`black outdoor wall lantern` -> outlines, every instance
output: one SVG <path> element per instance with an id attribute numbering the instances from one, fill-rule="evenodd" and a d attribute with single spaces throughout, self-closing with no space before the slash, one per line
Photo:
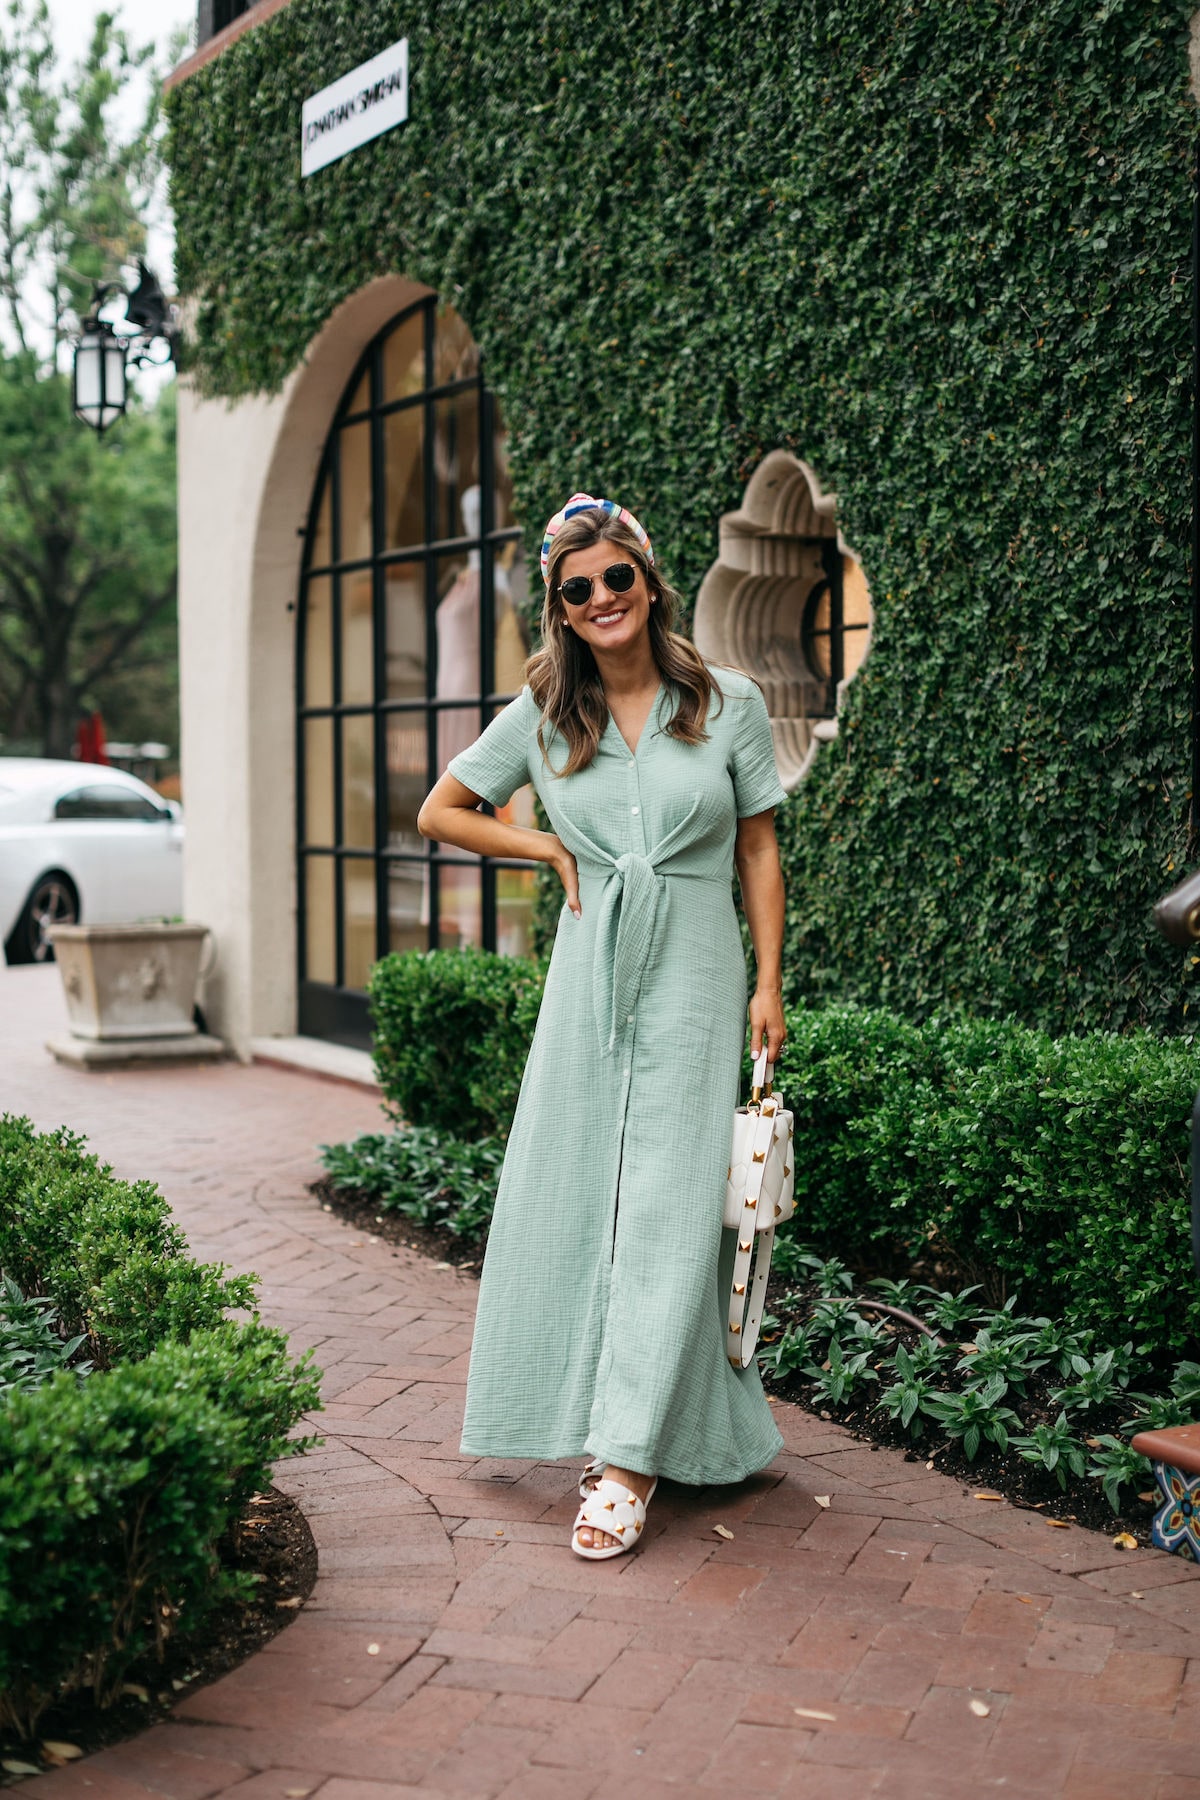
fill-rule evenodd
<path id="1" fill-rule="evenodd" d="M 178 330 L 174 308 L 169 305 L 155 276 L 139 259 L 139 282 L 126 299 L 125 321 L 138 328 L 134 336 L 118 335 L 110 322 L 98 316 L 112 293 L 122 291 L 116 283 L 98 283 L 94 286 L 91 307 L 73 348 L 72 403 L 74 414 L 100 434 L 125 413 L 127 401 L 127 368 L 131 364 L 136 367 L 160 365 L 173 361 Z M 156 342 L 165 346 L 165 355 L 151 353 Z"/>

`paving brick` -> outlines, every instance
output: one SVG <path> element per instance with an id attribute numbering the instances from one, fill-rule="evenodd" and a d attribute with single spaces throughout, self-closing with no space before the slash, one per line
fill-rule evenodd
<path id="1" fill-rule="evenodd" d="M 679 1590 L 680 1602 L 691 1605 L 733 1608 L 748 1593 L 764 1580 L 768 1572 L 765 1568 L 727 1562 L 723 1559 L 710 1561 L 687 1580 Z"/>
<path id="2" fill-rule="evenodd" d="M 870 1646 L 874 1631 L 857 1620 L 833 1616 L 820 1611 L 803 1627 L 779 1659 L 783 1665 L 814 1669 L 836 1669 L 849 1674 L 858 1667 Z"/>
<path id="3" fill-rule="evenodd" d="M 842 1691 L 843 1699 L 911 1709 L 919 1706 L 935 1682 L 939 1663 L 937 1659 L 903 1651 L 887 1651 L 870 1648 L 845 1684 Z"/>
<path id="4" fill-rule="evenodd" d="M 590 1686 L 591 1676 L 577 1671 L 554 1669 L 539 1664 L 505 1663 L 493 1660 L 456 1658 L 445 1663 L 429 1681 L 430 1694 L 444 1686 L 464 1687 L 492 1693 L 509 1692 L 539 1694 L 577 1699 Z"/>
<path id="5" fill-rule="evenodd" d="M 732 1729 L 696 1785 L 703 1791 L 718 1789 L 726 1792 L 775 1794 L 804 1756 L 806 1740 L 804 1733 L 793 1733 L 751 1724 L 738 1724 Z"/>
<path id="6" fill-rule="evenodd" d="M 488 1632 L 509 1633 L 517 1636 L 546 1639 L 556 1635 L 583 1610 L 586 1604 L 582 1596 L 561 1591 L 534 1587 L 529 1589 L 497 1613 L 487 1626 Z"/>
<path id="7" fill-rule="evenodd" d="M 550 1768 L 525 1765 L 513 1778 L 511 1782 L 498 1792 L 497 1800 L 589 1800 L 604 1777 L 598 1770 L 575 1770 L 572 1775 L 569 1796 L 564 1794 L 561 1774 Z"/>
<path id="8" fill-rule="evenodd" d="M 419 1800 L 434 1800 L 433 1790 L 424 1785 L 418 1786 L 392 1782 L 338 1777 L 330 1779 L 321 1790 L 322 1800 Z"/>
<path id="9" fill-rule="evenodd" d="M 534 1761 L 562 1768 L 603 1770 L 627 1760 L 629 1751 L 649 1725 L 654 1715 L 650 1709 L 637 1709 L 593 1704 L 589 1706 L 562 1706 L 555 1718 L 544 1721 L 550 1725 L 548 1734 L 534 1756 Z M 502 1703 L 510 1703 L 525 1697 L 501 1696 L 494 1705 L 498 1710 Z"/>
<path id="10" fill-rule="evenodd" d="M 1125 1653 L 1117 1651 L 1108 1658 L 1101 1675 L 1098 1696 L 1101 1702 L 1125 1706 L 1154 1707 L 1174 1707 L 1179 1698 L 1185 1670 L 1184 1660 L 1175 1657 Z"/>
<path id="11" fill-rule="evenodd" d="M 1062 1800 L 1131 1800 L 1129 1771 L 1108 1769 L 1089 1761 L 1075 1759 L 1060 1790 Z M 1154 1793 L 1161 1794 L 1161 1788 L 1155 1787 Z"/>
<path id="12" fill-rule="evenodd" d="M 329 1778 L 323 1774 L 304 1769 L 289 1767 L 272 1767 L 240 1780 L 237 1785 L 238 1800 L 288 1800 L 289 1792 L 292 1800 L 313 1800 Z"/>
<path id="13" fill-rule="evenodd" d="M 656 1655 L 634 1649 L 626 1649 L 619 1654 L 605 1672 L 586 1692 L 586 1705 L 623 1706 L 641 1709 L 658 1707 L 677 1686 L 687 1672 L 688 1665 L 683 1659 Z"/>
<path id="14" fill-rule="evenodd" d="M 457 1744 L 432 1766 L 428 1777 L 430 1784 L 453 1794 L 496 1795 L 528 1767 L 531 1756 L 541 1742 L 541 1734 L 533 1731 L 476 1722 L 463 1732 Z"/>
<path id="15" fill-rule="evenodd" d="M 793 1769 L 778 1790 L 779 1800 L 861 1800 L 880 1791 L 880 1785 L 885 1775 L 884 1769 L 840 1768 L 806 1762 Z"/>

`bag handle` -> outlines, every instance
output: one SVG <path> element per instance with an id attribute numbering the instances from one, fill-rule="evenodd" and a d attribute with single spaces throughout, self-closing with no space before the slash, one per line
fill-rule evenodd
<path id="1" fill-rule="evenodd" d="M 773 1141 L 778 1102 L 772 1100 L 759 1114 L 751 1142 L 752 1151 L 740 1224 L 737 1228 L 727 1326 L 727 1356 L 734 1369 L 745 1369 L 752 1361 L 759 1334 L 774 1239 L 774 1222 L 757 1230 L 766 1160 Z"/>
<path id="2" fill-rule="evenodd" d="M 752 1091 L 751 1104 L 758 1104 L 764 1093 L 769 1097 L 772 1093 L 775 1065 L 768 1060 L 767 1046 L 765 1040 L 758 1056 L 754 1059 L 752 1077 Z"/>

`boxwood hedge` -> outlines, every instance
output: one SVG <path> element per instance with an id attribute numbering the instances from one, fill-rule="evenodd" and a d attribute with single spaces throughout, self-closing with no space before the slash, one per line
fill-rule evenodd
<path id="1" fill-rule="evenodd" d="M 27 1119 L 0 1118 L 0 1268 L 23 1294 L 51 1303 L 38 1308 L 86 1358 L 41 1358 L 44 1380 L 16 1380 L 0 1390 L 0 1728 L 29 1737 L 46 1707 L 65 1691 L 85 1687 L 106 1704 L 134 1658 L 175 1630 L 187 1631 L 238 1584 L 220 1572 L 215 1546 L 246 1497 L 269 1480 L 273 1461 L 303 1446 L 292 1434 L 301 1415 L 319 1404 L 316 1374 L 306 1360 L 291 1365 L 283 1335 L 257 1322 L 230 1323 L 225 1309 L 253 1305 L 254 1280 L 193 1262 L 162 1198 L 150 1184 L 120 1182 L 68 1131 L 38 1134 Z"/>
<path id="2" fill-rule="evenodd" d="M 1117 1343 L 1131 1336 L 1155 1358 L 1194 1350 L 1200 1339 L 1200 1281 L 1191 1264 L 1188 1130 L 1200 1070 L 1190 1043 L 1141 1030 L 1054 1038 L 1014 1020 L 905 1019 L 885 1009 L 842 1006 L 788 1008 L 788 1041 L 780 1064 L 779 1083 L 796 1116 L 797 1214 L 789 1234 L 813 1250 L 868 1266 L 901 1264 L 933 1244 L 986 1287 L 996 1304 L 1017 1291 L 1026 1310 L 1042 1308 Z M 376 1137 L 331 1154 L 326 1163 L 339 1183 L 384 1195 L 409 1212 L 425 1190 L 437 1197 L 442 1224 L 454 1183 L 455 1150 L 445 1134 L 473 1137 L 481 1127 L 452 1104 L 443 1082 L 447 1056 L 458 1055 L 466 1091 L 495 1075 L 496 1106 L 485 1115 L 487 1132 L 506 1133 L 536 1012 L 536 973 L 521 959 L 438 953 L 393 959 L 375 972 L 390 1001 L 377 1018 L 376 1061 L 383 1074 L 402 1065 L 405 1077 L 387 1089 L 393 1113 L 426 1130 L 419 1142 L 391 1153 Z M 415 1026 L 428 1017 L 453 1019 L 459 1045 Z M 487 1220 L 472 1166 L 469 1201 L 473 1231 Z"/>

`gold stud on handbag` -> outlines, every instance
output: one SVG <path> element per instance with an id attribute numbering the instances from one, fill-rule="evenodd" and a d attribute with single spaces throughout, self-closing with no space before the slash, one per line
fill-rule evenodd
<path id="1" fill-rule="evenodd" d="M 739 1369 L 748 1367 L 755 1353 L 776 1227 L 794 1213 L 794 1155 L 789 1162 L 789 1146 L 794 1134 L 793 1116 L 773 1091 L 774 1066 L 768 1062 L 765 1046 L 754 1064 L 751 1101 L 735 1110 L 723 1225 L 738 1232 L 728 1319 L 727 1352 L 730 1363 Z M 755 1228 L 749 1240 L 741 1237 L 748 1211 L 753 1215 Z M 757 1202 L 765 1197 L 770 1204 L 760 1207 Z"/>

